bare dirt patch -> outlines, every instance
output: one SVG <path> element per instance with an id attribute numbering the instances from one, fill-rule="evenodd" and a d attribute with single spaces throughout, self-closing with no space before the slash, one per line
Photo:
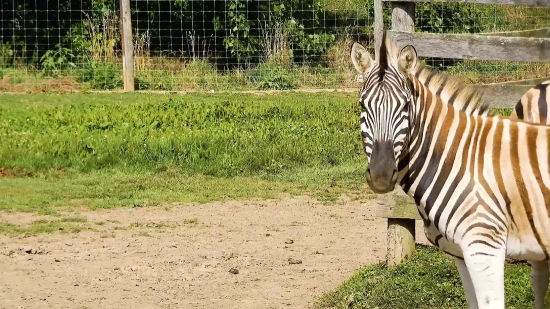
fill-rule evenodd
<path id="1" fill-rule="evenodd" d="M 31 177 L 33 174 L 30 172 L 24 171 L 18 168 L 12 169 L 8 169 L 4 167 L 0 167 L 0 178 L 6 178 L 25 177 Z"/>
<path id="2" fill-rule="evenodd" d="M 259 200 L 209 203 L 200 205 L 176 205 L 71 213 L 86 218 L 88 226 L 94 229 L 72 234 L 47 234 L 26 238 L 0 236 L 0 308 L 263 308 L 306 308 L 325 292 L 333 289 L 362 266 L 380 261 L 384 258 L 386 239 L 386 222 L 376 217 L 376 200 L 361 201 L 347 201 L 339 205 L 325 206 L 310 197 L 289 197 L 278 200 Z M 12 216 L 2 218 L 15 225 L 30 222 L 29 216 Z"/>
<path id="3" fill-rule="evenodd" d="M 0 81 L 0 92 L 13 93 L 44 93 L 48 92 L 71 93 L 75 93 L 80 91 L 83 85 L 78 83 L 72 78 L 37 78 L 31 81 L 17 83 L 12 81 L 12 77 L 4 76 Z"/>

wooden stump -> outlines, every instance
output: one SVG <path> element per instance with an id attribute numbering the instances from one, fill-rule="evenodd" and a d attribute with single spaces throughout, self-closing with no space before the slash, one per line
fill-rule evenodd
<path id="1" fill-rule="evenodd" d="M 388 267 L 392 267 L 397 265 L 410 258 L 415 250 L 415 219 L 388 218 L 388 235 L 387 254 L 386 259 Z"/>

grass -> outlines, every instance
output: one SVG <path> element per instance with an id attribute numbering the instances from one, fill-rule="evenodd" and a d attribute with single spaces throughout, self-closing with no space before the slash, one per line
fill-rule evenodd
<path id="1" fill-rule="evenodd" d="M 384 263 L 371 265 L 361 269 L 336 289 L 322 296 L 315 304 L 315 308 L 320 309 L 324 308 L 369 309 L 375 308 L 402 309 L 417 308 L 421 309 L 450 308 L 467 308 L 462 284 L 453 260 L 434 247 L 418 246 L 417 250 L 410 260 L 389 270 Z M 530 267 L 526 265 L 507 265 L 505 269 L 506 308 L 534 308 L 534 298 L 529 277 Z M 550 300 L 547 295 L 547 302 Z"/>
<path id="2" fill-rule="evenodd" d="M 274 174 L 297 167 L 336 166 L 358 158 L 362 152 L 359 138 L 356 94 L 289 94 L 260 96 L 252 95 L 224 94 L 203 95 L 199 94 L 155 96 L 140 94 L 93 95 L 49 96 L 2 96 L 3 104 L 0 108 L 0 133 L 3 143 L 0 153 L 0 166 L 10 169 L 17 168 L 31 172 L 53 169 L 73 169 L 84 172 L 107 168 L 140 166 L 149 169 L 165 170 L 175 166 L 184 172 L 216 176 Z"/>
<path id="3" fill-rule="evenodd" d="M 74 172 L 59 176 L 0 178 L 0 210 L 15 212 L 26 212 L 44 215 L 59 215 L 59 211 L 69 211 L 80 208 L 99 209 L 107 209 L 117 207 L 131 207 L 154 206 L 172 202 L 195 202 L 202 203 L 215 201 L 236 200 L 252 197 L 265 198 L 276 198 L 282 193 L 297 195 L 305 193 L 311 194 L 326 202 L 334 201 L 341 193 L 353 193 L 367 195 L 371 192 L 366 187 L 362 178 L 363 165 L 356 164 L 342 167 L 356 172 L 347 180 L 348 174 L 337 168 L 317 169 L 318 173 L 308 174 L 309 170 L 299 170 L 294 173 L 289 172 L 273 177 L 261 178 L 257 176 L 215 177 L 197 174 L 187 175 L 172 171 L 160 172 L 107 170 L 84 173 Z"/>
<path id="4" fill-rule="evenodd" d="M 85 222 L 69 222 L 62 220 L 37 220 L 26 226 L 15 225 L 10 223 L 0 222 L 0 234 L 13 235 L 20 235 L 31 236 L 39 234 L 48 233 L 58 232 L 67 233 L 75 233 L 79 232 L 85 228 Z"/>

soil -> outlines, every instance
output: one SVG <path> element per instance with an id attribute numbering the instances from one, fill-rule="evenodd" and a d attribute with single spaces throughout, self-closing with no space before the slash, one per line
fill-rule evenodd
<path id="1" fill-rule="evenodd" d="M 217 308 L 308 308 L 324 293 L 334 289 L 361 267 L 384 260 L 386 244 L 386 221 L 376 217 L 377 200 L 353 201 L 344 198 L 336 205 L 326 206 L 306 195 L 279 199 L 220 202 L 204 204 L 172 204 L 159 207 L 125 208 L 96 211 L 85 210 L 64 214 L 73 217 L 86 217 L 86 225 L 94 228 L 75 233 L 57 233 L 26 237 L 0 236 L 0 308 Z M 34 220 L 46 218 L 29 214 L 11 214 L 0 212 L 0 223 L 28 224 Z M 417 237 L 423 232 L 417 227 Z"/>

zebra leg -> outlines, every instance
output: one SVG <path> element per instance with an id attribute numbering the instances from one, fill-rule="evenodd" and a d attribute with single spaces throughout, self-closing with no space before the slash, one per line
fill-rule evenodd
<path id="1" fill-rule="evenodd" d="M 505 246 L 499 247 L 495 247 L 496 243 L 490 244 L 482 240 L 475 240 L 463 251 L 464 261 L 471 279 L 477 300 L 479 309 L 505 309 L 504 286 L 504 267 L 506 251 Z"/>
<path id="2" fill-rule="evenodd" d="M 474 288 L 471 278 L 465 263 L 461 258 L 455 257 L 455 264 L 459 272 L 465 292 L 465 294 L 469 308 L 470 309 L 478 309 L 478 305 Z"/>
<path id="3" fill-rule="evenodd" d="M 544 304 L 545 298 L 548 288 L 550 274 L 549 265 L 547 261 L 529 261 L 532 267 L 530 276 L 535 298 L 535 309 L 545 309 Z"/>

